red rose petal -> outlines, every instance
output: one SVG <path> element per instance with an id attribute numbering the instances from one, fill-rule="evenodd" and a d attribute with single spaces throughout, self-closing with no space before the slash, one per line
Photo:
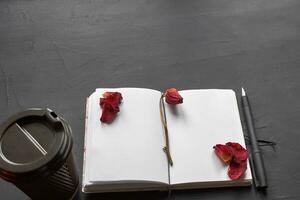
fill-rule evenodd
<path id="1" fill-rule="evenodd" d="M 100 98 L 100 107 L 102 108 L 102 112 L 101 119 L 100 117 L 101 122 L 109 123 L 113 121 L 119 111 L 119 104 L 120 104 L 122 100 L 122 96 L 121 93 L 117 92 L 106 92 L 103 94 L 103 98 Z"/>
<path id="2" fill-rule="evenodd" d="M 100 106 L 102 109 L 104 105 L 109 104 L 111 105 L 113 110 L 117 112 L 119 111 L 119 103 L 116 102 L 118 101 L 108 99 L 106 98 L 100 98 Z"/>
<path id="3" fill-rule="evenodd" d="M 120 104 L 122 100 L 122 96 L 121 93 L 117 92 L 105 92 L 103 95 L 104 98 L 110 100 L 110 101 L 115 103 Z"/>
<path id="4" fill-rule="evenodd" d="M 114 119 L 116 117 L 117 113 L 113 108 L 114 107 L 110 106 L 112 105 L 107 103 L 103 105 L 101 118 L 100 119 L 101 121 L 107 123 L 111 123 Z"/>
<path id="5" fill-rule="evenodd" d="M 220 144 L 216 144 L 213 148 L 215 149 L 215 152 L 220 159 L 226 164 L 230 164 L 231 161 L 233 157 L 233 153 L 231 148 L 229 146 Z"/>
<path id="6" fill-rule="evenodd" d="M 183 99 L 179 93 L 178 93 L 177 89 L 173 88 L 169 88 L 171 89 L 167 89 L 164 94 L 165 94 L 165 101 L 169 104 L 170 104 L 174 105 L 183 103 Z"/>
<path id="7" fill-rule="evenodd" d="M 244 174 L 247 168 L 247 162 L 235 163 L 237 162 L 232 161 L 230 164 L 228 171 L 228 175 L 232 180 L 236 180 L 242 177 Z"/>
<path id="8" fill-rule="evenodd" d="M 247 150 L 240 145 L 239 143 L 229 142 L 225 144 L 227 145 L 225 146 L 228 146 L 232 148 L 233 150 L 233 154 L 234 160 L 235 162 L 239 163 L 243 162 L 247 160 L 248 156 Z"/>
<path id="9" fill-rule="evenodd" d="M 100 98 L 100 104 L 101 108 L 105 103 L 110 103 L 113 107 L 114 109 L 118 110 L 119 108 L 119 104 L 120 104 L 122 100 L 122 96 L 121 93 L 117 92 L 105 92 L 103 95 L 104 98 Z"/>

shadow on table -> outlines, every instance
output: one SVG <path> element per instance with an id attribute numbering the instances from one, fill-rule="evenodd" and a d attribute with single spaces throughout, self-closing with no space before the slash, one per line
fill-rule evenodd
<path id="1" fill-rule="evenodd" d="M 74 200 L 99 200 L 99 199 L 103 200 L 122 199 L 139 200 L 143 199 L 144 200 L 167 200 L 168 198 L 168 192 L 150 191 L 152 192 L 147 191 L 144 192 L 127 192 L 109 193 L 89 194 L 84 194 L 82 193 L 77 195 L 77 198 Z"/>
<path id="2" fill-rule="evenodd" d="M 148 200 L 170 200 L 178 198 L 176 197 L 196 198 L 205 197 L 213 199 L 218 197 L 227 196 L 234 196 L 238 199 L 249 195 L 254 188 L 252 187 L 235 187 L 231 188 L 222 188 L 202 189 L 182 190 L 172 191 L 170 195 L 166 191 L 136 192 L 132 192 L 110 193 L 87 194 L 82 193 L 78 194 L 76 200 L 99 200 L 97 199 L 105 200 L 120 199 L 141 200 L 139 199 Z M 266 196 L 265 192 L 260 192 L 259 196 Z"/>

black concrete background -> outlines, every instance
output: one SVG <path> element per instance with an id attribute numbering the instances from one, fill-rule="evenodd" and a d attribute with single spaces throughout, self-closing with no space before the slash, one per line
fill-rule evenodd
<path id="1" fill-rule="evenodd" d="M 243 199 L 300 199 L 300 155 L 299 151 L 300 121 L 300 65 L 300 1 L 294 0 L 120 0 L 0 0 L 0 122 L 4 121 L 11 114 L 30 107 L 49 107 L 67 119 L 73 129 L 75 143 L 74 148 L 78 168 L 81 174 L 84 131 L 85 99 L 96 87 L 144 87 L 162 90 L 169 87 L 176 87 L 180 89 L 197 88 L 232 88 L 240 95 L 240 87 L 244 86 L 249 94 L 254 113 L 258 137 L 262 139 L 272 140 L 278 143 L 275 149 L 268 147 L 262 148 L 269 182 L 269 187 L 265 193 L 261 193 L 252 188 L 237 188 L 178 191 L 173 193 L 172 197 L 179 200 L 190 199 L 212 199 L 216 200 Z M 167 194 L 159 192 L 146 192 L 142 193 L 91 195 L 78 194 L 77 199 L 167 199 Z M 25 195 L 9 183 L 0 180 L 0 199 L 17 200 L 28 199 Z"/>

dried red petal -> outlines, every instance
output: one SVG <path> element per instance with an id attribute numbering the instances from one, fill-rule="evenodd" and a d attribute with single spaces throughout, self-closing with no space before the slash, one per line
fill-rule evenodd
<path id="1" fill-rule="evenodd" d="M 239 143 L 229 142 L 225 144 L 227 145 L 225 146 L 228 146 L 232 148 L 233 150 L 233 158 L 236 163 L 240 163 L 246 161 L 248 157 L 248 154 L 246 149 L 242 147 Z"/>
<path id="2" fill-rule="evenodd" d="M 183 103 L 183 99 L 181 95 L 178 92 L 176 88 L 170 88 L 166 90 L 164 94 L 165 94 L 165 101 L 169 104 L 170 104 L 174 105 Z"/>
<path id="3" fill-rule="evenodd" d="M 119 110 L 119 104 L 120 104 L 122 100 L 122 96 L 121 93 L 117 92 L 105 92 L 103 95 L 104 98 L 100 98 L 100 104 L 101 108 L 105 103 L 110 103 L 113 107 L 115 110 Z"/>
<path id="4" fill-rule="evenodd" d="M 122 100 L 122 96 L 121 93 L 117 92 L 106 92 L 103 94 L 103 98 L 100 98 L 100 106 L 102 109 L 102 114 L 100 119 L 102 122 L 109 123 L 113 121 L 120 109 L 119 110 L 119 106 Z"/>
<path id="5" fill-rule="evenodd" d="M 119 102 L 118 104 L 116 100 L 112 100 L 105 98 L 100 98 L 100 106 L 102 109 L 105 104 L 110 104 L 113 110 L 117 112 L 119 111 Z"/>
<path id="6" fill-rule="evenodd" d="M 100 120 L 103 122 L 107 123 L 111 123 L 113 121 L 117 114 L 117 110 L 116 112 L 111 105 L 112 104 L 104 104 L 102 110 L 102 114 Z"/>
<path id="7" fill-rule="evenodd" d="M 117 103 L 120 104 L 122 100 L 122 96 L 121 93 L 117 92 L 105 92 L 103 95 L 104 98 L 108 99 Z"/>
<path id="8" fill-rule="evenodd" d="M 232 161 L 230 164 L 228 171 L 228 175 L 232 180 L 236 180 L 242 177 L 244 174 L 247 168 L 247 162 L 235 163 L 237 162 Z"/>
<path id="9" fill-rule="evenodd" d="M 229 146 L 220 144 L 216 144 L 213 148 L 214 148 L 215 152 L 220 159 L 226 164 L 230 164 L 231 161 L 233 157 L 233 154 L 232 150 Z"/>

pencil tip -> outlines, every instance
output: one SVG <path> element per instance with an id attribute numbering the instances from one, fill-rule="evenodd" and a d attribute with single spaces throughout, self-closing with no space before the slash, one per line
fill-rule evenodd
<path id="1" fill-rule="evenodd" d="M 243 87 L 242 88 L 242 96 L 246 96 L 246 93 Z"/>

